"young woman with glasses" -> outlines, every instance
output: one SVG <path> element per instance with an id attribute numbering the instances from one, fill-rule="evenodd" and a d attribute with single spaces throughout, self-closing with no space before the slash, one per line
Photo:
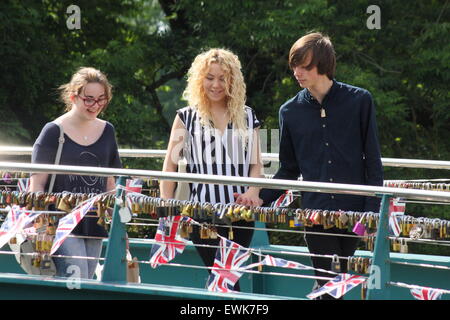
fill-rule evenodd
<path id="1" fill-rule="evenodd" d="M 66 106 L 66 113 L 44 126 L 33 147 L 32 158 L 32 163 L 54 164 L 59 143 L 60 127 L 64 135 L 64 141 L 59 164 L 66 165 L 121 168 L 121 162 L 119 157 L 113 124 L 98 118 L 99 114 L 106 109 L 112 97 L 112 87 L 103 73 L 96 69 L 83 67 L 74 74 L 70 82 L 61 86 L 61 97 Z M 99 258 L 102 250 L 102 237 L 107 237 L 108 233 L 103 227 L 97 223 L 98 219 L 88 216 L 95 212 L 90 212 L 80 222 L 55 253 L 55 255 L 92 257 Z M 98 194 L 115 188 L 114 177 L 85 176 L 61 174 L 56 176 L 52 192 L 62 192 Z M 97 259 L 61 258 L 53 258 L 58 276 L 70 276 L 75 272 L 79 272 L 80 278 L 93 278 L 97 263 Z M 49 183 L 51 175 L 44 173 L 37 173 L 31 175 L 29 192 L 49 191 Z"/>

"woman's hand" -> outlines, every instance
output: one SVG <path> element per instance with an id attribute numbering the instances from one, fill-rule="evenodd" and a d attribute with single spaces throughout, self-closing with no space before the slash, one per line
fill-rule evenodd
<path id="1" fill-rule="evenodd" d="M 236 198 L 235 203 L 241 205 L 254 207 L 258 206 L 262 206 L 263 202 L 264 201 L 259 198 L 259 194 L 260 188 L 252 187 L 250 187 L 244 194 L 234 193 L 234 197 Z"/>

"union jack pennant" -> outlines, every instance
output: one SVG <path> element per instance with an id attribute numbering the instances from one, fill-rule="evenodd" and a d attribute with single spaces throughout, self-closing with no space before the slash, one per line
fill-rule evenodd
<path id="1" fill-rule="evenodd" d="M 294 197 L 293 192 L 292 190 L 287 190 L 285 193 L 280 196 L 277 200 L 273 202 L 271 207 L 286 207 L 294 201 Z"/>
<path id="2" fill-rule="evenodd" d="M 400 198 L 392 198 L 390 199 L 389 212 L 389 224 L 390 228 L 395 236 L 397 237 L 401 234 L 401 229 L 398 220 L 397 215 L 403 215 L 405 212 L 405 203 L 400 203 Z"/>
<path id="3" fill-rule="evenodd" d="M 260 263 L 264 265 L 271 266 L 286 268 L 296 269 L 303 270 L 311 270 L 315 268 L 308 266 L 301 264 L 300 263 L 287 260 L 280 258 L 276 258 L 269 255 L 266 255 L 265 257 Z"/>
<path id="4" fill-rule="evenodd" d="M 19 178 L 18 180 L 17 187 L 19 192 L 28 192 L 30 180 L 29 178 Z"/>
<path id="5" fill-rule="evenodd" d="M 207 287 L 209 291 L 222 292 L 234 292 L 233 288 L 243 273 L 238 271 L 235 269 L 240 269 L 243 264 L 247 261 L 251 254 L 249 249 L 243 247 L 238 244 L 220 236 L 220 248 L 217 250 L 213 268 L 207 282 Z"/>
<path id="6" fill-rule="evenodd" d="M 176 254 L 181 254 L 186 246 L 187 240 L 181 237 L 177 232 L 181 222 L 189 224 L 193 219 L 189 217 L 179 215 L 177 216 L 159 217 L 159 225 L 154 239 L 156 242 L 152 246 L 150 257 L 150 264 L 152 268 L 156 268 L 158 265 L 167 263 L 175 258 Z"/>
<path id="7" fill-rule="evenodd" d="M 315 290 L 306 296 L 308 297 L 306 298 L 313 299 L 324 294 L 328 294 L 332 296 L 337 299 L 343 296 L 349 291 L 363 282 L 366 281 L 366 277 L 365 277 L 343 273 L 337 276 L 328 282 L 323 286 Z"/>
<path id="8" fill-rule="evenodd" d="M 94 197 L 86 203 L 81 206 L 65 216 L 59 220 L 58 226 L 53 243 L 51 250 L 51 254 L 54 254 L 57 250 L 60 247 L 67 237 L 89 211 L 91 209 L 95 202 L 99 200 L 99 197 Z"/>
<path id="9" fill-rule="evenodd" d="M 18 206 L 14 204 L 10 209 L 6 218 L 0 228 L 0 248 L 4 246 L 11 238 L 24 229 L 27 225 L 31 223 L 41 214 L 33 211 L 26 211 Z"/>
<path id="10" fill-rule="evenodd" d="M 134 192 L 136 193 L 140 193 L 142 192 L 143 180 L 139 179 L 127 179 L 126 182 L 126 191 Z"/>
<path id="11" fill-rule="evenodd" d="M 415 299 L 420 300 L 435 300 L 440 299 L 443 292 L 439 289 L 436 289 L 428 287 L 418 287 L 416 288 L 410 289 L 411 293 Z"/>

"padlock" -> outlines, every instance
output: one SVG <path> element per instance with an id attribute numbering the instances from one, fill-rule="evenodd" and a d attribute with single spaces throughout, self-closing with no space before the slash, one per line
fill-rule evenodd
<path id="1" fill-rule="evenodd" d="M 364 223 L 366 213 L 364 213 L 360 220 L 354 226 L 352 231 L 356 234 L 360 236 L 362 236 L 365 234 L 366 230 Z"/>
<path id="2" fill-rule="evenodd" d="M 68 197 L 67 195 L 66 195 L 62 197 L 59 202 L 58 205 L 57 209 L 61 211 L 70 212 L 71 210 L 71 208 L 67 201 Z"/>
<path id="3" fill-rule="evenodd" d="M 245 219 L 247 222 L 254 221 L 254 217 L 252 209 L 248 209 L 246 214 Z"/>
<path id="4" fill-rule="evenodd" d="M 41 257 L 40 256 L 36 256 L 38 257 L 32 258 L 32 263 L 33 267 L 39 268 L 40 266 L 41 261 Z"/>
<path id="5" fill-rule="evenodd" d="M 400 250 L 400 242 L 396 239 L 393 240 L 392 250 L 395 252 L 399 252 Z"/>
<path id="6" fill-rule="evenodd" d="M 347 272 L 355 271 L 353 269 L 353 257 L 348 257 L 347 262 Z"/>
<path id="7" fill-rule="evenodd" d="M 34 224 L 34 228 L 37 230 L 43 227 L 44 223 L 43 218 L 42 216 L 39 216 L 35 219 Z"/>
<path id="8" fill-rule="evenodd" d="M 228 240 L 233 240 L 234 238 L 233 230 L 231 226 L 229 228 L 228 236 Z"/>
<path id="9" fill-rule="evenodd" d="M 371 212 L 369 213 L 368 222 L 368 228 L 374 230 L 372 229 L 376 229 L 376 226 L 374 214 Z"/>
<path id="10" fill-rule="evenodd" d="M 324 210 L 323 213 L 323 227 L 325 230 L 333 228 L 335 225 L 332 221 L 332 217 L 330 212 L 328 210 Z"/>
<path id="11" fill-rule="evenodd" d="M 366 300 L 367 298 L 367 280 L 361 283 L 361 300 Z"/>
<path id="12" fill-rule="evenodd" d="M 164 234 L 166 237 L 170 237 L 171 229 L 170 224 L 167 218 L 161 218 L 164 219 Z"/>
<path id="13" fill-rule="evenodd" d="M 178 233 L 181 238 L 188 239 L 189 237 L 189 235 L 188 231 L 187 224 L 183 222 L 181 222 L 179 226 Z"/>
<path id="14" fill-rule="evenodd" d="M 440 238 L 443 239 L 447 238 L 447 222 L 443 221 L 441 221 L 440 226 Z"/>
<path id="15" fill-rule="evenodd" d="M 368 258 L 364 258 L 363 263 L 363 273 L 365 274 L 369 274 L 370 270 L 370 259 Z"/>
<path id="16" fill-rule="evenodd" d="M 245 218 L 247 214 L 247 207 L 246 209 L 245 207 L 241 209 L 240 212 L 239 216 L 241 220 L 245 220 L 247 218 Z"/>
<path id="17" fill-rule="evenodd" d="M 234 218 L 233 217 L 233 208 L 231 205 L 228 209 L 227 213 L 224 215 L 230 219 Z"/>
<path id="18" fill-rule="evenodd" d="M 202 223 L 200 230 L 200 238 L 203 239 L 209 239 L 209 236 L 207 227 L 203 224 Z"/>
<path id="19" fill-rule="evenodd" d="M 46 255 L 44 255 L 40 262 L 40 268 L 46 270 L 51 268 L 51 262 L 50 258 Z"/>
<path id="20" fill-rule="evenodd" d="M 400 246 L 400 253 L 408 253 L 408 247 L 406 239 L 401 239 Z"/>
<path id="21" fill-rule="evenodd" d="M 422 238 L 424 233 L 424 229 L 423 226 L 416 224 L 411 229 L 409 235 L 410 238 L 416 240 Z"/>
<path id="22" fill-rule="evenodd" d="M 209 238 L 212 239 L 216 239 L 218 238 L 218 234 L 217 229 L 215 226 L 210 226 L 209 231 Z"/>
<path id="23" fill-rule="evenodd" d="M 341 267 L 338 255 L 336 254 L 334 254 L 332 258 L 331 267 L 331 271 L 338 273 L 342 272 L 341 271 Z"/>

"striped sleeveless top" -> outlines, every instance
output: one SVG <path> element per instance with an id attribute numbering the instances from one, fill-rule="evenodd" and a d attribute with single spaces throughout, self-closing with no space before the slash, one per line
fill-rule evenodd
<path id="1" fill-rule="evenodd" d="M 206 127 L 201 125 L 198 111 L 191 107 L 187 107 L 177 110 L 178 115 L 185 126 L 187 132 L 183 152 L 183 156 L 187 161 L 186 173 L 192 173 L 222 175 L 240 177 L 249 177 L 254 139 L 253 133 L 256 128 L 260 126 L 260 122 L 257 119 L 253 110 L 249 107 L 245 106 L 244 108 L 246 116 L 248 138 L 244 146 L 242 136 L 238 134 L 238 130 L 234 128 L 233 124 L 229 122 L 226 130 L 221 134 L 220 130 L 210 127 Z M 212 184 L 190 183 L 191 201 L 215 203 L 221 203 L 225 204 L 234 202 L 233 192 L 243 194 L 248 188 L 244 186 L 216 185 Z"/>

